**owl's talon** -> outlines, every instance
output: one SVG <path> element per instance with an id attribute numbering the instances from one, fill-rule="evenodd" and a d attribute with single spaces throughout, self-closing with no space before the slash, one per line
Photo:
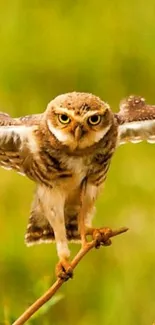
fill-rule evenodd
<path id="1" fill-rule="evenodd" d="M 72 267 L 68 261 L 64 259 L 64 260 L 59 261 L 57 265 L 56 266 L 56 276 L 61 279 L 65 281 L 66 281 L 71 278 L 73 277 L 73 271 Z"/>
<path id="2" fill-rule="evenodd" d="M 106 227 L 102 228 L 96 229 L 94 229 L 92 233 L 92 236 L 93 238 L 96 242 L 95 248 L 99 248 L 102 244 L 102 246 L 108 246 L 112 244 L 110 243 L 112 243 L 110 238 L 108 237 L 111 235 L 112 231 L 110 228 Z"/>

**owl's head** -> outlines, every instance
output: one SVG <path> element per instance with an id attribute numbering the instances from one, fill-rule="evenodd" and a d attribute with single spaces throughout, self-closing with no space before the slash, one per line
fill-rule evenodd
<path id="1" fill-rule="evenodd" d="M 58 96 L 48 104 L 47 109 L 45 113 L 47 126 L 49 130 L 60 143 L 66 146 L 71 150 L 80 149 L 84 149 L 93 145 L 101 140 L 109 130 L 113 121 L 113 115 L 108 104 L 107 104 L 102 101 L 97 97 L 91 94 L 85 93 L 80 93 L 74 92 Z"/>

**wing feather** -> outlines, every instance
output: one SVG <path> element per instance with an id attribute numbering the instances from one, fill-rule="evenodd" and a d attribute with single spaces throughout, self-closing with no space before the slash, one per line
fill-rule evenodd
<path id="1" fill-rule="evenodd" d="M 32 152 L 32 145 L 33 147 L 33 153 L 37 148 L 37 144 L 35 140 L 34 133 L 34 129 L 35 131 L 36 127 L 33 117 L 27 124 L 20 120 L 20 118 L 14 119 L 8 115 L 4 113 L 0 113 L 0 166 L 1 166 L 7 169 L 13 169 L 17 171 L 22 173 L 24 172 L 22 166 L 29 152 Z"/>
<path id="2" fill-rule="evenodd" d="M 125 123 L 119 126 L 118 139 L 119 145 L 127 143 L 127 142 L 138 143 L 142 141 L 146 141 L 150 143 L 155 143 L 155 120 L 149 120 L 147 121 L 141 121 L 135 122 Z"/>
<path id="3" fill-rule="evenodd" d="M 137 143 L 145 140 L 150 143 L 155 143 L 155 106 L 146 104 L 144 98 L 137 96 L 130 96 L 122 101 L 121 101 L 120 105 L 120 109 L 119 113 L 115 114 L 118 124 L 118 145 L 120 145 L 128 142 Z"/>

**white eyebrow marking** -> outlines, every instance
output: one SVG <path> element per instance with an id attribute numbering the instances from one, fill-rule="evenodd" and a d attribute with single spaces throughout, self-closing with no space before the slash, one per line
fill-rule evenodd
<path id="1" fill-rule="evenodd" d="M 71 138 L 71 139 L 70 139 L 69 134 L 65 134 L 65 133 L 61 131 L 63 130 L 56 129 L 52 124 L 50 120 L 48 118 L 47 123 L 48 127 L 51 133 L 55 135 L 54 136 L 61 142 L 65 142 L 70 140 L 69 139 L 72 140 L 72 137 Z"/>

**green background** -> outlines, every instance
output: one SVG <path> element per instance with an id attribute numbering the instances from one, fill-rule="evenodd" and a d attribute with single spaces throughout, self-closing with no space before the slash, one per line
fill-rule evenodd
<path id="1" fill-rule="evenodd" d="M 149 103 L 155 103 L 155 2 L 151 0 L 110 1 L 84 0 L 75 1 L 67 0 L 58 1 L 2 0 L 0 4 L 0 110 L 16 116 L 42 112 L 50 100 L 59 94 L 74 90 L 94 93 L 110 104 L 113 111 L 117 111 L 121 99 L 130 94 L 139 94 L 145 97 Z M 53 325 L 93 325 L 97 324 L 112 325 L 152 325 L 155 318 L 155 205 L 154 201 L 155 189 L 155 166 L 154 162 L 155 146 L 145 143 L 135 145 L 128 144 L 118 148 L 111 165 L 105 188 L 97 203 L 97 214 L 94 223 L 99 226 L 109 226 L 113 227 L 128 226 L 131 230 L 126 234 L 113 239 L 113 246 L 91 252 L 80 264 L 75 272 L 74 280 L 68 282 L 60 290 L 61 294 L 46 311 L 32 320 L 29 324 Z M 13 172 L 0 169 L 0 324 L 9 324 L 25 310 L 27 306 L 43 293 L 54 280 L 54 267 L 57 259 L 55 245 L 43 245 L 27 248 L 24 243 L 24 235 L 35 185 L 31 181 Z M 71 245 L 73 255 L 79 246 Z"/>

